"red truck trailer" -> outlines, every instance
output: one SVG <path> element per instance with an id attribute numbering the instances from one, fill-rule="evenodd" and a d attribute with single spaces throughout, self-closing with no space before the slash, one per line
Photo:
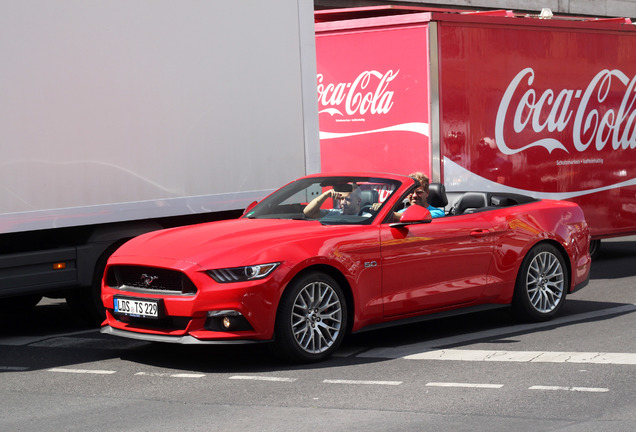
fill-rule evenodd
<path id="1" fill-rule="evenodd" d="M 540 15 L 522 15 L 507 11 L 472 12 L 388 6 L 316 12 L 317 75 L 322 172 L 352 169 L 377 170 L 401 173 L 424 171 L 434 180 L 445 184 L 447 191 L 484 190 L 515 192 L 536 197 L 573 200 L 583 208 L 594 240 L 636 233 L 636 26 L 627 19 L 599 19 L 550 16 L 549 10 Z"/>

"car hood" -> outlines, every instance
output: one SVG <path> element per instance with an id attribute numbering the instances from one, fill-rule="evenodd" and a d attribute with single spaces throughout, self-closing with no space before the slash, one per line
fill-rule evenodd
<path id="1" fill-rule="evenodd" d="M 360 231 L 364 227 L 351 225 L 341 226 L 328 225 L 324 226 L 316 221 L 292 220 L 252 219 L 243 218 L 234 220 L 221 221 L 157 231 L 145 234 L 135 238 L 124 244 L 114 255 L 120 258 L 133 257 L 151 257 L 190 262 L 205 268 L 219 268 L 264 263 L 270 260 L 281 260 L 283 251 L 293 243 L 301 247 L 306 240 L 323 237 L 327 239 L 337 235 L 345 235 L 349 231 Z"/>

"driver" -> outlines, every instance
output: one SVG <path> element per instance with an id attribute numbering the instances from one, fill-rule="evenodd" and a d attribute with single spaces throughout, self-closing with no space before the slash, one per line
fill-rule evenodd
<path id="1" fill-rule="evenodd" d="M 427 209 L 431 214 L 432 218 L 444 217 L 445 215 L 444 209 L 438 208 L 428 204 L 427 200 L 429 193 L 429 178 L 421 172 L 415 172 L 408 175 L 413 179 L 419 182 L 419 187 L 409 193 L 407 197 L 409 205 L 418 205 Z M 401 210 L 393 214 L 393 218 L 394 222 L 399 222 L 402 216 L 402 214 L 406 209 L 406 207 Z M 380 204 L 376 204 L 371 208 L 374 210 L 378 209 Z"/>
<path id="2" fill-rule="evenodd" d="M 315 198 L 307 205 L 303 211 L 304 215 L 308 218 L 315 219 L 329 215 L 360 215 L 361 205 L 361 190 L 355 183 L 350 185 L 343 185 L 338 192 L 335 188 L 326 191 L 319 196 Z M 334 202 L 338 202 L 340 208 L 326 209 L 320 208 L 327 198 L 333 198 Z M 371 214 L 364 212 L 361 216 L 371 217 Z"/>

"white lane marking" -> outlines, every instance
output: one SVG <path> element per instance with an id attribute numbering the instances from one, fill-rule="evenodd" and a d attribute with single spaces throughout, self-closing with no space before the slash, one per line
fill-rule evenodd
<path id="1" fill-rule="evenodd" d="M 170 376 L 176 378 L 200 378 L 205 377 L 205 374 L 195 373 L 179 373 L 175 374 L 171 374 Z"/>
<path id="2" fill-rule="evenodd" d="M 185 378 L 200 378 L 205 377 L 205 374 L 195 373 L 181 373 L 173 374 L 169 373 L 147 372 L 138 372 L 133 375 L 138 376 L 161 377 Z"/>
<path id="3" fill-rule="evenodd" d="M 63 373 L 86 374 L 95 374 L 106 375 L 115 374 L 117 371 L 107 370 L 101 370 L 79 369 L 56 368 L 55 368 L 47 370 L 50 372 Z"/>
<path id="4" fill-rule="evenodd" d="M 528 390 L 534 390 L 557 391 L 562 391 L 585 392 L 609 392 L 609 388 L 603 388 L 581 387 L 573 387 L 551 386 L 531 386 Z"/>
<path id="5" fill-rule="evenodd" d="M 382 358 L 397 359 L 433 350 L 440 346 L 459 345 L 470 343 L 476 340 L 498 339 L 505 335 L 523 333 L 570 323 L 612 315 L 627 313 L 636 311 L 636 304 L 630 304 L 597 311 L 557 318 L 553 320 L 542 323 L 523 324 L 477 332 L 442 338 L 396 347 L 375 348 L 359 354 L 356 357 L 375 358 Z M 626 354 L 630 356 L 634 354 Z"/>
<path id="6" fill-rule="evenodd" d="M 394 386 L 401 385 L 403 381 L 384 381 L 362 380 L 351 380 L 329 379 L 325 379 L 322 383 L 335 384 L 361 385 L 385 385 Z"/>
<path id="7" fill-rule="evenodd" d="M 516 362 L 539 363 L 562 363 L 595 364 L 636 365 L 636 354 L 630 353 L 573 352 L 552 352 L 530 351 L 510 351 L 476 350 L 449 349 L 447 350 L 437 350 L 424 352 L 403 357 L 408 360 L 440 360 L 488 362 Z"/>
<path id="8" fill-rule="evenodd" d="M 167 377 L 171 375 L 168 373 L 148 372 L 138 372 L 133 375 L 135 376 L 139 376 L 158 377 Z"/>
<path id="9" fill-rule="evenodd" d="M 229 379 L 236 380 L 250 380 L 259 381 L 280 382 L 294 382 L 298 379 L 294 378 L 275 377 L 263 376 L 253 376 L 238 375 L 229 377 Z"/>
<path id="10" fill-rule="evenodd" d="M 499 389 L 505 386 L 501 384 L 473 383 L 430 382 L 424 385 L 430 387 L 465 388 L 488 389 Z M 589 392 L 609 392 L 609 388 L 579 387 L 551 386 L 536 385 L 529 387 L 529 390 L 554 391 Z M 402 381 L 349 380 L 333 379 L 325 379 L 322 383 L 331 384 L 360 385 L 374 385 L 395 386 L 402 385 Z M 48 370 L 49 372 L 62 373 L 112 375 L 118 371 L 106 370 L 75 369 L 65 368 L 53 368 Z M 297 378 L 291 378 L 260 376 L 252 376 L 236 375 L 228 378 L 234 380 L 249 380 L 275 382 L 295 382 Z M 198 374 L 181 373 L 173 374 L 167 373 L 137 372 L 135 376 L 171 377 L 178 378 L 200 378 L 205 377 L 205 374 Z M 3 366 L 0 370 L 25 370 L 29 368 Z"/>
<path id="11" fill-rule="evenodd" d="M 430 382 L 425 385 L 431 387 L 448 387 L 471 388 L 476 388 L 497 389 L 501 388 L 505 385 L 501 384 L 491 384 L 469 383 L 462 383 L 440 382 Z"/>

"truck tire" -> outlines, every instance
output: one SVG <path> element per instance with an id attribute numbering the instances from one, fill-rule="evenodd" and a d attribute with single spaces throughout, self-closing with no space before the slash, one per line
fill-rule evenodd
<path id="1" fill-rule="evenodd" d="M 0 302 L 0 312 L 15 313 L 22 313 L 27 311 L 33 308 L 39 303 L 43 296 L 38 294 L 33 294 L 29 295 L 25 295 L 16 297 L 8 298 L 3 298 Z"/>
<path id="2" fill-rule="evenodd" d="M 99 326 L 105 319 L 105 310 L 101 298 L 101 284 L 107 261 L 110 256 L 124 241 L 120 241 L 106 250 L 97 261 L 94 270 L 91 286 L 78 289 L 71 292 L 66 296 L 66 302 L 73 310 L 76 315 L 89 324 Z"/>

